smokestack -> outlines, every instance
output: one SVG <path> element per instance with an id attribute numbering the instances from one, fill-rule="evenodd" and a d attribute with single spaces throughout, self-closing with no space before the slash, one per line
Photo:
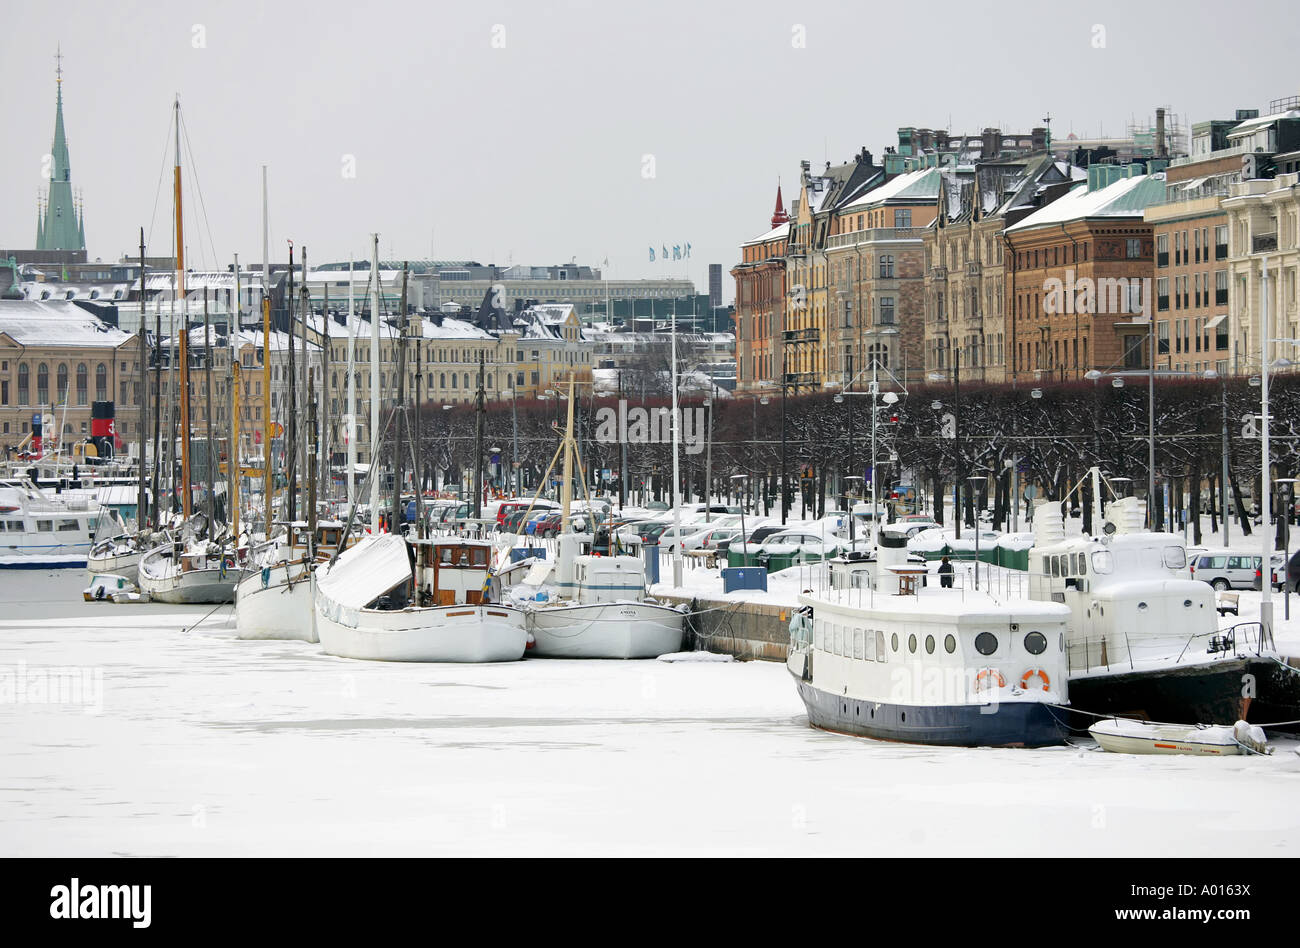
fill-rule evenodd
<path id="1" fill-rule="evenodd" d="M 1167 157 L 1167 151 L 1165 137 L 1165 108 L 1156 108 L 1156 123 L 1155 134 L 1156 138 L 1155 147 L 1155 157 L 1160 158 Z"/>

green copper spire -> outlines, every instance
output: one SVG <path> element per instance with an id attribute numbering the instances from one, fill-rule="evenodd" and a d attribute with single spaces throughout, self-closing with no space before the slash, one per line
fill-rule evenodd
<path id="1" fill-rule="evenodd" d="M 81 234 L 74 205 L 70 174 L 70 163 L 63 117 L 61 51 L 56 57 L 57 64 L 56 75 L 57 90 L 55 131 L 51 154 L 50 178 L 44 223 L 38 234 L 38 250 L 85 250 L 84 240 Z"/>

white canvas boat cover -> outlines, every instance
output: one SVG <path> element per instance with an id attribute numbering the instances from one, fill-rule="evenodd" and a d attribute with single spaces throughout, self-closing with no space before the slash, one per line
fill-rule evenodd
<path id="1" fill-rule="evenodd" d="M 522 582 L 526 584 L 539 586 L 544 584 L 548 581 L 554 565 L 551 561 L 538 561 L 532 565 L 528 573 Z"/>
<path id="2" fill-rule="evenodd" d="M 341 555 L 335 564 L 319 582 L 318 589 L 325 596 L 344 608 L 360 609 L 398 585 L 410 579 L 412 574 L 405 540 L 390 533 L 363 540 Z"/>

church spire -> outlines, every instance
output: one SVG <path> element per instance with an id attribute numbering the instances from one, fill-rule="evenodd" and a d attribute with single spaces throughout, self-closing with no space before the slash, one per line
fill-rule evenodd
<path id="1" fill-rule="evenodd" d="M 38 250 L 84 250 L 85 246 L 80 234 L 73 198 L 70 174 L 70 161 L 64 125 L 62 91 L 62 58 L 61 49 L 56 54 L 56 112 L 54 136 L 51 152 L 48 157 L 49 185 L 43 227 L 38 228 Z"/>
<path id="2" fill-rule="evenodd" d="M 789 215 L 785 212 L 780 183 L 778 181 L 778 189 L 776 197 L 775 211 L 771 219 L 771 224 L 774 229 L 789 221 Z"/>

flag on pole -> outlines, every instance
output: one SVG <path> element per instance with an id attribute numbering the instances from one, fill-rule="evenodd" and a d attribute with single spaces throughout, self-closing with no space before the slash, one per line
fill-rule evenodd
<path id="1" fill-rule="evenodd" d="M 662 249 L 663 258 L 665 261 L 669 259 L 669 253 L 668 249 L 665 244 Z"/>
<path id="2" fill-rule="evenodd" d="M 654 263 L 655 259 L 655 251 L 652 245 L 649 249 L 649 261 Z"/>
<path id="3" fill-rule="evenodd" d="M 688 241 L 685 246 L 686 246 L 685 255 L 688 259 L 691 255 L 691 245 Z"/>
<path id="4" fill-rule="evenodd" d="M 681 260 L 681 249 L 680 245 L 673 245 L 673 260 Z"/>

